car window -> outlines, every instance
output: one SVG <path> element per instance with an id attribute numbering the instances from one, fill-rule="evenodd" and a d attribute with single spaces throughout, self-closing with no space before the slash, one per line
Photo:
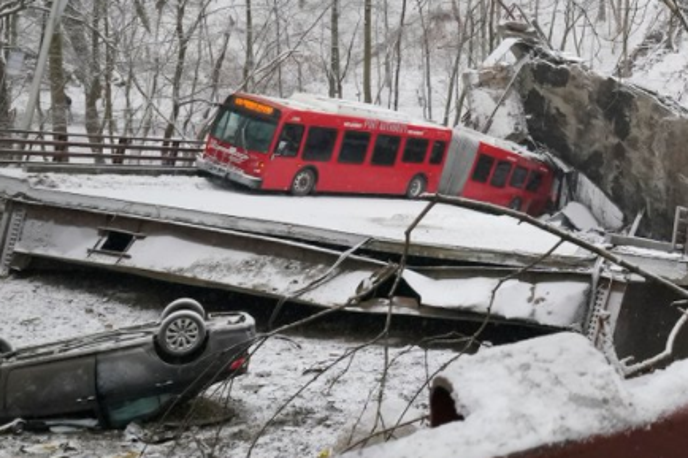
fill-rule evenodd
<path id="1" fill-rule="evenodd" d="M 166 393 L 147 397 L 133 398 L 118 402 L 108 403 L 104 406 L 110 426 L 117 428 L 125 426 L 133 420 L 142 419 L 153 416 L 173 397 L 171 394 Z"/>

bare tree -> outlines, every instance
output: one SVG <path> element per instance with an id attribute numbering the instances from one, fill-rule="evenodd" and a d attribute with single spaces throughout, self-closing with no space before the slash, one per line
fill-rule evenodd
<path id="1" fill-rule="evenodd" d="M 52 128 L 55 133 L 54 140 L 64 141 L 68 141 L 67 130 L 68 117 L 67 114 L 67 98 L 65 92 L 65 86 L 66 82 L 63 65 L 63 34 L 60 26 L 55 29 L 49 48 L 49 72 L 50 82 L 51 104 Z M 62 145 L 55 145 L 55 151 L 57 153 L 52 159 L 57 162 L 64 162 L 68 161 L 68 157 L 64 154 L 58 154 L 61 152 L 65 152 L 66 146 Z"/>
<path id="2" fill-rule="evenodd" d="M 400 77 L 402 60 L 401 45 L 403 37 L 404 28 L 406 11 L 407 4 L 407 0 L 402 0 L 401 10 L 395 46 L 396 65 L 394 75 L 394 109 L 397 110 L 399 105 L 399 79 Z"/>
<path id="3" fill-rule="evenodd" d="M 246 0 L 246 40 L 245 44 L 246 52 L 245 63 L 243 77 L 244 75 L 244 89 L 252 89 L 253 85 L 253 80 L 252 82 L 254 67 L 253 36 L 253 31 L 252 8 L 251 0 Z"/>
<path id="4" fill-rule="evenodd" d="M 329 91 L 329 96 L 342 98 L 342 89 L 340 73 L 339 37 L 339 0 L 332 0 L 331 13 L 331 19 L 330 23 L 331 27 L 331 40 L 330 63 L 330 69 L 328 73 Z"/>
<path id="5" fill-rule="evenodd" d="M 363 69 L 363 80 L 364 102 L 368 103 L 372 103 L 371 74 L 372 56 L 372 0 L 364 0 L 364 46 Z"/>
<path id="6" fill-rule="evenodd" d="M 85 126 L 90 142 L 95 143 L 91 151 L 102 154 L 102 147 L 96 145 L 102 144 L 102 135 L 100 119 L 96 102 L 100 99 L 102 90 L 100 60 L 100 34 L 99 27 L 101 20 L 102 6 L 103 0 L 94 0 L 92 6 L 92 21 L 89 25 L 84 14 L 85 9 L 81 0 L 71 0 L 68 4 L 67 15 L 64 21 L 64 27 L 76 57 L 76 64 L 74 68 L 74 75 L 83 86 L 85 99 Z M 87 27 L 90 27 L 90 34 L 87 34 Z M 102 162 L 102 158 L 95 161 Z"/>

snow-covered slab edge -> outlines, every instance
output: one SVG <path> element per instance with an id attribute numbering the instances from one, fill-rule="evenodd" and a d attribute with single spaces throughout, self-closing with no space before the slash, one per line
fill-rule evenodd
<path id="1" fill-rule="evenodd" d="M 422 456 L 437 458 L 488 458 L 536 449 L 546 445 L 612 434 L 644 427 L 688 407 L 688 361 L 676 362 L 667 369 L 632 380 L 623 380 L 585 337 L 574 333 L 561 333 L 512 344 L 491 348 L 460 359 L 433 380 L 433 387 L 442 387 L 451 393 L 456 411 L 465 420 L 451 422 L 436 428 L 422 430 L 408 437 L 345 455 L 349 457 L 370 458 L 408 458 Z"/>

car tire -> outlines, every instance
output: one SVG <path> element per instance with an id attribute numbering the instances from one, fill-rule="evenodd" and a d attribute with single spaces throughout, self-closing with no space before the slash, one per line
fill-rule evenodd
<path id="1" fill-rule="evenodd" d="M 195 312 L 199 314 L 203 319 L 207 319 L 207 314 L 203 306 L 197 301 L 193 299 L 189 298 L 179 298 L 169 303 L 164 309 L 161 314 L 160 320 L 163 321 L 166 317 L 179 310 L 190 310 Z"/>
<path id="2" fill-rule="evenodd" d="M 407 187 L 406 193 L 406 197 L 410 199 L 416 199 L 425 192 L 427 184 L 426 179 L 421 175 L 417 175 L 412 178 Z"/>
<path id="3" fill-rule="evenodd" d="M 166 356 L 173 357 L 183 357 L 196 352 L 204 345 L 207 332 L 205 321 L 201 315 L 191 310 L 179 310 L 172 313 L 164 319 L 161 323 L 157 333 L 157 342 L 161 350 Z"/>
<path id="4" fill-rule="evenodd" d="M 4 339 L 0 337 L 0 355 L 7 353 L 13 352 L 13 348 L 11 344 Z"/>
<path id="5" fill-rule="evenodd" d="M 291 182 L 290 193 L 295 196 L 306 196 L 314 192 L 316 181 L 316 176 L 314 171 L 309 168 L 298 171 Z"/>

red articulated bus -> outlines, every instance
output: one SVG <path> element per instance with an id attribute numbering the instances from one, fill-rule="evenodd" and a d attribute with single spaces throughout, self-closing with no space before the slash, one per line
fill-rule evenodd
<path id="1" fill-rule="evenodd" d="M 554 166 L 542 155 L 533 153 L 516 143 L 495 138 L 464 127 L 456 127 L 453 131 L 452 139 L 439 186 L 438 192 L 448 195 L 457 195 L 467 198 L 487 202 L 517 210 L 536 216 L 543 214 L 556 201 L 557 179 Z"/>
<path id="2" fill-rule="evenodd" d="M 458 195 L 510 207 L 536 215 L 542 213 L 548 203 L 554 175 L 551 168 L 536 156 L 521 147 L 462 128 L 454 129 L 407 117 L 400 113 L 373 105 L 296 93 L 289 100 L 236 92 L 225 100 L 212 123 L 203 155 L 197 161 L 198 169 L 254 189 L 287 191 L 301 197 L 315 192 L 398 195 L 414 198 L 425 192 Z"/>
<path id="3" fill-rule="evenodd" d="M 450 129 L 423 121 L 412 120 L 396 112 L 371 105 L 297 93 L 288 100 L 237 93 L 228 97 L 216 115 L 206 142 L 205 151 L 196 164 L 200 169 L 255 189 L 288 191 L 300 196 L 317 192 L 405 195 L 413 199 L 424 192 L 436 192 L 451 134 Z"/>

